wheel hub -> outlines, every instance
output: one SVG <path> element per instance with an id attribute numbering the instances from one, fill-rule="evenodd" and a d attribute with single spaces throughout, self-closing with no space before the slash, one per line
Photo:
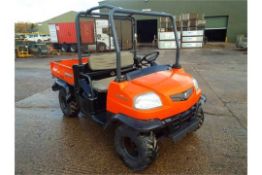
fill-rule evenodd
<path id="1" fill-rule="evenodd" d="M 136 144 L 128 137 L 124 137 L 123 140 L 123 146 L 125 150 L 131 157 L 136 158 L 137 158 L 139 154 L 138 151 Z"/>

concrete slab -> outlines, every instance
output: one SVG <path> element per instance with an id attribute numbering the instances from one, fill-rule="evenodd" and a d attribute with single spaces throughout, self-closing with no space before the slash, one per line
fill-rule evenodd
<path id="1" fill-rule="evenodd" d="M 15 106 L 18 108 L 59 108 L 58 95 L 58 93 L 51 90 L 51 88 L 49 88 L 39 93 L 37 93 L 29 97 L 19 101 L 15 103 Z"/>
<path id="2" fill-rule="evenodd" d="M 124 166 L 114 151 L 112 131 L 106 132 L 99 126 L 89 119 L 83 118 L 64 118 L 56 103 L 53 99 L 54 95 L 48 95 L 49 89 L 16 103 L 16 174 L 47 174 L 51 173 L 58 174 L 76 174 L 101 173 L 105 172 L 110 173 L 130 173 L 131 171 Z M 160 140 L 160 151 L 158 159 L 143 173 L 157 173 L 164 174 L 168 173 L 189 174 L 211 174 L 215 173 L 222 174 L 241 174 L 246 172 L 246 141 L 247 137 L 246 132 L 233 118 L 220 116 L 206 115 L 206 121 L 202 128 L 194 134 L 190 135 L 176 144 L 167 139 Z M 30 104 L 37 99 L 43 103 Z"/>
<path id="3" fill-rule="evenodd" d="M 247 168 L 247 65 L 246 54 L 232 48 L 205 48 L 203 49 L 188 49 L 182 50 L 182 59 L 183 67 L 197 79 L 208 100 L 204 107 L 206 118 L 203 127 L 195 133 L 188 136 L 176 144 L 166 138 L 159 141 L 160 149 L 159 155 L 155 162 L 142 173 L 151 174 L 247 174 Z M 64 118 L 58 104 L 57 92 L 52 92 L 50 88 L 53 80 L 49 77 L 48 61 L 61 58 L 48 58 L 44 60 L 19 60 L 16 66 L 16 87 L 16 97 L 15 152 L 16 174 L 105 174 L 123 174 L 132 173 L 121 161 L 115 153 L 113 143 L 113 130 L 105 131 L 99 126 L 87 118 Z M 166 63 L 173 62 L 172 56 L 175 52 L 171 50 L 161 50 L 161 56 L 159 62 Z"/>

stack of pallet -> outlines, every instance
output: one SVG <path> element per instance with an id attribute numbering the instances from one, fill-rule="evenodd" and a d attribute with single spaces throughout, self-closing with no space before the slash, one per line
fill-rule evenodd
<path id="1" fill-rule="evenodd" d="M 176 48 L 175 38 L 172 25 L 171 26 L 170 20 L 169 18 L 165 18 L 161 17 L 159 20 L 158 38 L 158 48 L 161 49 L 171 49 Z M 179 45 L 180 48 L 181 46 L 181 32 L 179 31 L 178 30 L 177 34 Z"/>
<path id="2" fill-rule="evenodd" d="M 186 14 L 182 14 L 178 16 L 177 15 L 176 22 L 178 29 L 187 30 L 203 30 L 205 26 L 206 21 L 205 23 L 204 16 L 202 15 L 197 14 L 199 13 L 184 13 Z"/>
<path id="3" fill-rule="evenodd" d="M 203 15 L 200 15 L 196 13 L 188 13 L 180 15 L 179 15 L 176 22 L 178 30 L 181 30 L 181 44 L 182 48 L 194 48 L 203 47 L 204 35 L 205 21 Z"/>
<path id="4" fill-rule="evenodd" d="M 173 31 L 169 32 L 169 31 L 167 32 L 159 32 L 159 36 L 158 47 L 160 49 L 169 49 L 176 48 L 176 44 L 174 40 L 175 40 L 174 33 Z M 181 34 L 178 30 L 178 34 L 177 32 L 179 47 L 181 47 Z"/>
<path id="5" fill-rule="evenodd" d="M 186 48 L 192 48 L 203 47 L 204 35 L 205 21 L 203 15 L 200 15 L 196 13 L 185 13 L 187 14 L 182 14 L 177 17 L 176 20 L 176 24 L 178 32 L 179 47 Z M 176 45 L 174 41 L 174 35 L 172 26 L 168 18 L 160 18 L 159 24 L 158 39 L 158 45 L 159 49 L 171 49 L 176 48 Z"/>

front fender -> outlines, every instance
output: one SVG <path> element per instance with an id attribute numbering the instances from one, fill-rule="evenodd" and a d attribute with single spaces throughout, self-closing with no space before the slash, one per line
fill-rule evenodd
<path id="1" fill-rule="evenodd" d="M 127 116 L 123 114 L 111 114 L 108 121 L 105 126 L 105 128 L 106 128 L 116 122 L 121 122 L 119 123 L 124 124 L 135 130 L 139 132 L 148 132 L 156 129 L 160 129 L 165 127 L 172 123 L 173 123 L 188 116 L 195 116 L 195 114 L 199 107 L 205 103 L 206 102 L 206 98 L 205 96 L 201 96 L 200 100 L 191 108 L 186 111 L 183 112 L 183 113 L 173 116 L 169 116 L 171 117 L 164 120 L 155 119 L 149 120 L 140 120 Z"/>
<path id="2" fill-rule="evenodd" d="M 105 128 L 106 128 L 116 122 L 120 122 L 122 124 L 126 125 L 135 130 L 139 132 L 146 132 L 151 131 L 157 128 L 161 128 L 163 125 L 161 121 L 157 119 L 155 120 L 146 120 L 148 121 L 138 120 L 133 118 L 122 114 L 114 114 L 116 115 L 112 115 L 109 121 L 106 123 Z"/>

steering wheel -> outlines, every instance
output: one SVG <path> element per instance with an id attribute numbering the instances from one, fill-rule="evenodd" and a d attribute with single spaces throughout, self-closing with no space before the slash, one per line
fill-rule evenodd
<path id="1" fill-rule="evenodd" d="M 149 53 L 143 56 L 143 57 L 140 61 L 141 65 L 146 66 L 148 66 L 148 64 L 152 65 L 155 60 L 156 60 L 159 55 L 159 51 L 156 51 Z"/>

